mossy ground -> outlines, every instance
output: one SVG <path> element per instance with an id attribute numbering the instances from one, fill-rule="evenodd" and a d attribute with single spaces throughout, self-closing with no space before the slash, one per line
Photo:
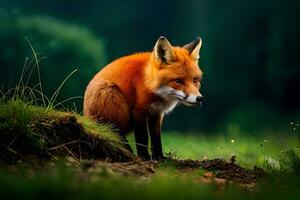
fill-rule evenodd
<path id="1" fill-rule="evenodd" d="M 1 143 L 0 148 L 0 159 L 13 162 L 19 159 L 26 159 L 26 156 L 35 156 L 40 159 L 47 160 L 61 156 L 71 156 L 78 161 L 84 159 L 102 159 L 109 158 L 114 161 L 129 161 L 133 159 L 133 155 L 123 148 L 122 144 L 116 133 L 113 133 L 112 129 L 109 125 L 97 124 L 84 117 L 77 115 L 79 114 L 57 111 L 51 108 L 32 105 L 21 100 L 9 100 L 0 104 L 0 139 Z"/>
<path id="2" fill-rule="evenodd" d="M 273 165 L 267 162 L 263 171 L 256 167 L 252 170 L 246 169 L 237 165 L 241 155 L 246 158 L 250 156 L 242 153 L 248 151 L 258 157 L 263 152 L 250 150 L 261 142 L 238 137 L 234 139 L 241 142 L 245 140 L 244 148 L 235 147 L 234 151 L 243 150 L 229 160 L 229 154 L 219 155 L 219 151 L 213 151 L 213 147 L 219 139 L 206 138 L 205 144 L 198 141 L 196 136 L 183 136 L 166 134 L 163 139 L 164 146 L 167 151 L 171 151 L 167 160 L 161 162 L 153 161 L 143 162 L 123 148 L 118 136 L 111 126 L 103 124 L 98 124 L 73 112 L 63 112 L 47 107 L 38 106 L 19 99 L 9 99 L 0 103 L 0 193 L 7 199 L 21 198 L 26 199 L 55 198 L 62 199 L 69 198 L 80 199 L 85 198 L 100 199 L 118 199 L 122 198 L 141 199 L 149 199 L 154 197 L 160 199 L 197 199 L 201 198 L 210 199 L 220 198 L 225 199 L 239 198 L 250 199 L 279 199 L 285 197 L 295 199 L 299 196 L 295 186 L 299 179 L 299 157 L 297 150 L 289 151 L 287 159 L 283 162 L 275 155 L 263 153 L 264 158 L 272 158 Z M 190 146 L 172 153 L 174 145 L 180 147 L 187 142 Z M 203 159 L 202 152 L 209 152 L 210 158 L 220 157 L 224 159 Z M 181 160 L 177 157 L 190 158 L 198 158 L 191 155 L 197 155 L 201 160 Z M 283 146 L 269 145 L 275 149 L 282 151 Z M 241 162 L 249 168 L 254 167 L 246 162 Z M 273 164 L 280 163 L 280 168 Z M 200 153 L 194 150 L 201 149 Z M 234 145 L 231 140 L 230 145 Z"/>

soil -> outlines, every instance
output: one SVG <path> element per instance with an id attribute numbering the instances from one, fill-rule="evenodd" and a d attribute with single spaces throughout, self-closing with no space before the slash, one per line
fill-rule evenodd
<path id="1" fill-rule="evenodd" d="M 218 185 L 224 186 L 227 184 L 237 184 L 247 189 L 252 190 L 257 184 L 257 182 L 266 179 L 267 175 L 262 169 L 255 166 L 253 169 L 247 169 L 235 164 L 232 160 L 226 161 L 222 159 L 200 160 L 189 160 L 191 159 L 184 160 L 174 159 L 169 157 L 163 161 L 142 161 L 138 159 L 130 162 L 113 162 L 110 160 L 101 161 L 97 160 L 92 160 L 82 161 L 79 165 L 70 157 L 68 161 L 70 165 L 76 164 L 75 165 L 79 166 L 78 171 L 81 177 L 95 177 L 94 174 L 104 173 L 113 176 L 128 176 L 137 177 L 140 179 L 147 179 L 156 174 L 161 166 L 175 166 L 176 170 L 175 175 L 182 176 L 190 174 L 194 174 L 195 180 L 200 183 L 214 183 Z M 201 170 L 205 170 L 203 174 L 196 173 Z"/>
<path id="2" fill-rule="evenodd" d="M 187 170 L 191 171 L 197 169 L 202 169 L 206 171 L 208 172 L 203 174 L 205 178 L 214 177 L 234 181 L 241 183 L 251 183 L 256 182 L 266 177 L 267 175 L 262 169 L 256 166 L 255 165 L 253 169 L 246 169 L 240 166 L 235 164 L 232 158 L 229 162 L 222 159 L 221 159 L 215 158 L 217 159 L 212 159 L 210 160 L 208 159 L 200 161 L 201 160 L 189 160 L 191 159 L 186 160 L 170 159 L 169 162 L 174 164 L 178 169 Z"/>
<path id="3" fill-rule="evenodd" d="M 118 177 L 122 176 L 129 177 L 135 177 L 139 180 L 147 180 L 158 173 L 159 176 L 162 171 L 158 171 L 160 167 L 175 167 L 174 175 L 183 178 L 187 175 L 192 175 L 198 184 L 213 183 L 222 186 L 229 184 L 236 184 L 252 191 L 256 186 L 258 182 L 267 178 L 267 174 L 262 169 L 255 166 L 253 169 L 246 169 L 230 161 L 226 161 L 222 159 L 200 160 L 189 160 L 191 159 L 183 160 L 168 158 L 163 161 L 143 161 L 137 158 L 133 161 L 127 162 L 115 162 L 110 159 L 102 160 L 83 160 L 79 162 L 73 157 L 70 156 L 66 158 L 66 165 L 73 166 L 77 174 L 80 179 L 89 180 L 100 178 L 104 175 L 111 177 Z M 5 165 L 14 171 L 20 166 L 33 170 L 40 170 L 46 167 L 48 169 L 53 165 L 54 161 L 42 161 L 35 157 L 26 157 L 31 162 L 18 160 L 18 162 L 12 165 L 13 164 Z M 1 166 L 5 166 L 2 159 Z M 198 172 L 202 171 L 202 173 Z"/>
<path id="4" fill-rule="evenodd" d="M 149 177 L 155 173 L 158 166 L 158 162 L 156 161 L 146 161 L 136 160 L 138 161 L 128 162 L 120 162 L 100 161 L 86 161 L 81 163 L 80 166 L 81 170 L 89 173 L 97 171 L 105 169 L 108 173 L 113 174 L 125 176 L 143 177 Z"/>

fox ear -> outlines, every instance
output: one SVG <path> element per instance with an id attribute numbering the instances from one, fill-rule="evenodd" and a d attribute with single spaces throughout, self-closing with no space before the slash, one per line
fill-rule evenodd
<path id="1" fill-rule="evenodd" d="M 190 43 L 186 44 L 183 48 L 187 49 L 189 51 L 190 55 L 193 59 L 198 60 L 200 57 L 200 49 L 202 45 L 202 39 L 199 37 L 198 36 L 195 40 Z"/>
<path id="2" fill-rule="evenodd" d="M 175 61 L 176 57 L 176 56 L 171 44 L 170 43 L 165 37 L 161 36 L 157 41 L 154 48 L 154 55 L 156 59 L 166 63 L 169 63 Z"/>

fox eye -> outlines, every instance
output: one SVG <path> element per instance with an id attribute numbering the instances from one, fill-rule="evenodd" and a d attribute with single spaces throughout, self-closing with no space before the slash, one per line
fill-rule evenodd
<path id="1" fill-rule="evenodd" d="M 197 77 L 196 76 L 193 80 L 194 83 L 196 83 L 200 82 L 200 79 Z"/>
<path id="2" fill-rule="evenodd" d="M 180 84 L 184 84 L 184 83 L 183 79 L 179 78 L 175 79 L 174 78 L 175 83 Z"/>

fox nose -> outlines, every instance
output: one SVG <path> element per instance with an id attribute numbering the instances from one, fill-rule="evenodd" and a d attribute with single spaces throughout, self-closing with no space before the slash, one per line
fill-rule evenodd
<path id="1" fill-rule="evenodd" d="M 197 96 L 196 99 L 196 100 L 199 104 L 203 99 L 203 96 Z"/>

